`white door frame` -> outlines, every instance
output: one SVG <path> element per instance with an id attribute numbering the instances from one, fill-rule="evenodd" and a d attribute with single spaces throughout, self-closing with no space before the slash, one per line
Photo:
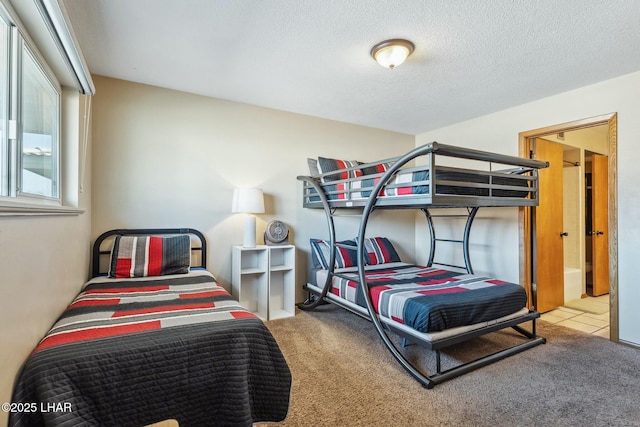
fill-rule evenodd
<path id="1" fill-rule="evenodd" d="M 609 219 L 608 223 L 609 231 L 608 237 L 609 241 L 610 327 L 610 341 L 619 342 L 618 297 L 618 218 L 617 195 L 617 112 L 527 131 L 519 133 L 519 157 L 530 158 L 529 139 L 562 132 L 566 132 L 601 125 L 608 125 L 608 177 Z M 532 241 L 531 228 L 531 207 L 526 207 L 519 208 L 520 282 L 528 292 L 531 288 L 532 256 L 531 245 Z"/>

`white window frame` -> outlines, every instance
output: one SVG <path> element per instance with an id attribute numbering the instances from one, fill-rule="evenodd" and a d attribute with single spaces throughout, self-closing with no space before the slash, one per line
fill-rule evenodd
<path id="1" fill-rule="evenodd" d="M 7 44 L 8 48 L 7 58 L 9 66 L 9 75 L 7 81 L 0 84 L 7 84 L 7 99 L 0 102 L 6 102 L 7 117 L 3 126 L 7 131 L 0 135 L 0 159 L 3 163 L 0 169 L 0 187 L 0 216 L 12 215 L 67 214 L 78 214 L 84 211 L 74 207 L 63 206 L 64 194 L 64 186 L 62 180 L 63 155 L 62 132 L 62 87 L 48 65 L 21 26 L 19 20 L 14 18 L 8 10 L 0 3 L 0 17 L 9 27 Z M 57 99 L 55 147 L 57 154 L 55 169 L 55 177 L 57 194 L 53 197 L 25 193 L 20 190 L 22 177 L 22 122 L 20 101 L 22 85 L 20 80 L 23 48 L 26 50 L 56 93 Z"/>

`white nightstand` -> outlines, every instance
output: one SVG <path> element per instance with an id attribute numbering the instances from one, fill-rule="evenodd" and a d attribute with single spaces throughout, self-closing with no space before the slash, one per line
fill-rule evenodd
<path id="1" fill-rule="evenodd" d="M 259 245 L 254 248 L 249 248 L 241 246 L 232 246 L 232 293 L 244 307 L 256 314 L 264 320 L 271 320 L 293 316 L 295 312 L 295 246 L 291 245 L 271 246 Z"/>

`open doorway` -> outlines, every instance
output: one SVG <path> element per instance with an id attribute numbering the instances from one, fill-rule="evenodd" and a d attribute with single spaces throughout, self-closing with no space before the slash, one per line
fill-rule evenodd
<path id="1" fill-rule="evenodd" d="M 581 181 L 588 163 L 590 168 L 593 154 L 602 156 L 606 168 L 604 185 L 606 213 L 605 220 L 606 233 L 590 235 L 586 233 L 603 230 L 587 230 L 586 220 L 579 224 L 573 224 L 571 231 L 564 230 L 561 208 L 558 230 L 548 225 L 558 218 L 558 205 L 562 206 L 562 195 L 554 195 L 552 200 L 534 210 L 530 208 L 521 208 L 519 217 L 521 250 L 520 269 L 520 282 L 533 291 L 529 298 L 530 306 L 546 311 L 564 302 L 565 259 L 569 269 L 574 268 L 579 272 L 580 290 L 586 292 L 586 277 L 581 276 L 588 268 L 586 247 L 595 239 L 606 244 L 604 264 L 607 270 L 600 269 L 600 275 L 604 271 L 609 299 L 609 339 L 618 342 L 617 263 L 617 199 L 616 188 L 617 140 L 617 117 L 615 113 L 523 132 L 519 136 L 519 156 L 529 158 L 537 152 L 543 155 L 554 156 L 555 172 L 548 185 L 558 194 L 557 187 L 563 180 L 563 168 L 568 165 L 564 175 L 569 180 L 577 180 L 581 193 L 586 197 L 586 180 Z M 603 147 L 595 147 L 586 142 L 584 138 L 566 138 L 584 132 L 596 132 L 603 131 Z M 580 216 L 586 219 L 586 203 L 578 211 Z M 575 194 L 568 192 L 569 204 L 576 203 Z M 565 240 L 569 249 L 567 258 L 564 250 Z M 541 197 L 544 193 L 543 183 L 541 178 Z M 537 268 L 533 272 L 532 267 L 534 258 Z M 574 169 L 575 164 L 581 166 Z"/>

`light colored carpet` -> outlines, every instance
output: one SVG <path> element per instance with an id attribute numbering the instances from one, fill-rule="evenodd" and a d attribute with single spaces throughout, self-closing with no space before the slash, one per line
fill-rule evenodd
<path id="1" fill-rule="evenodd" d="M 369 322 L 334 306 L 323 306 L 312 312 L 297 312 L 296 317 L 267 322 L 291 367 L 293 378 L 291 403 L 288 418 L 280 426 L 604 426 L 640 426 L 640 350 L 542 321 L 538 321 L 538 332 L 549 342 L 427 390 L 405 372 L 385 348 Z M 495 352 L 504 344 L 522 338 L 512 331 L 504 331 L 458 345 L 443 353 L 443 369 L 455 361 L 464 361 L 477 355 Z M 415 345 L 406 349 L 410 357 L 433 371 L 434 354 Z M 259 426 L 276 425 L 259 422 Z"/>
<path id="2" fill-rule="evenodd" d="M 581 298 L 566 302 L 563 307 L 566 307 L 585 312 L 593 314 L 603 314 L 609 311 L 609 307 L 607 303 L 598 302 L 591 298 Z"/>

